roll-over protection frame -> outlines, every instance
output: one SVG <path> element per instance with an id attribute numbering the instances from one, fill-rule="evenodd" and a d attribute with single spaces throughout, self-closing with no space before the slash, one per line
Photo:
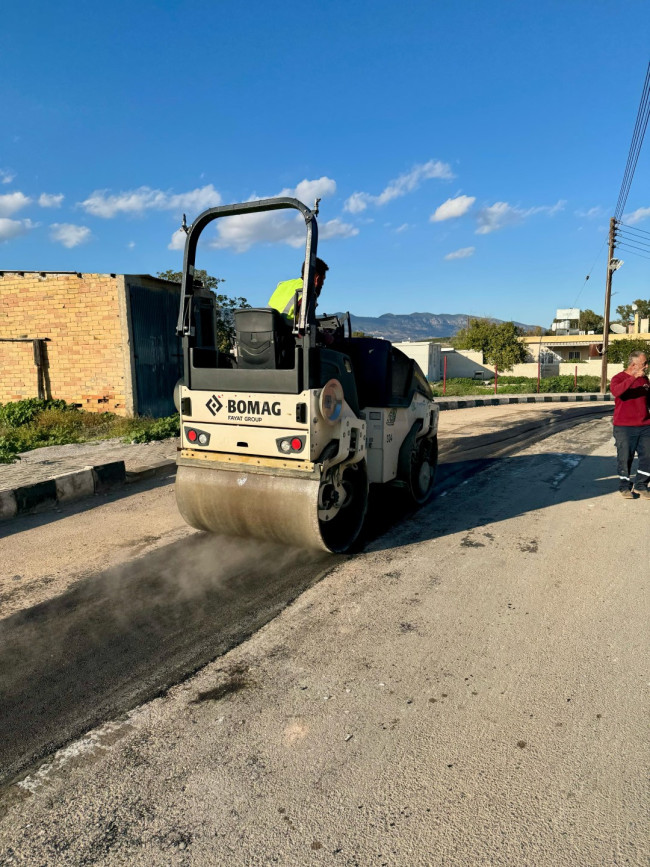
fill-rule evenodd
<path id="1" fill-rule="evenodd" d="M 316 220 L 318 199 L 313 211 L 297 199 L 289 197 L 277 197 L 215 207 L 203 211 L 188 228 L 184 218 L 183 228 L 187 234 L 184 252 L 180 307 L 176 331 L 179 336 L 186 337 L 191 335 L 192 324 L 189 313 L 189 299 L 193 294 L 196 250 L 200 236 L 209 223 L 219 218 L 247 214 L 286 209 L 296 209 L 302 214 L 306 225 L 306 244 L 302 302 L 298 319 L 294 323 L 293 332 L 296 336 L 303 337 L 308 333 L 314 341 L 316 332 L 315 323 L 316 300 L 313 286 L 318 238 L 318 229 Z"/>

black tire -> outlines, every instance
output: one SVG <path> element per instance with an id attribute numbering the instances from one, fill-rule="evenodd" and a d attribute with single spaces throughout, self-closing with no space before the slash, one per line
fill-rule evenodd
<path id="1" fill-rule="evenodd" d="M 368 482 L 367 469 L 365 461 L 360 462 L 349 466 L 344 470 L 342 482 L 348 494 L 347 499 L 334 517 L 327 521 L 319 520 L 320 532 L 324 543 L 332 553 L 345 553 L 352 547 L 359 536 L 365 520 L 368 503 Z"/>
<path id="2" fill-rule="evenodd" d="M 421 506 L 429 502 L 433 495 L 438 459 L 438 445 L 437 436 L 416 438 L 422 424 L 416 422 L 404 442 L 400 451 L 398 474 L 399 479 L 404 483 L 406 492 L 409 499 L 414 505 Z"/>

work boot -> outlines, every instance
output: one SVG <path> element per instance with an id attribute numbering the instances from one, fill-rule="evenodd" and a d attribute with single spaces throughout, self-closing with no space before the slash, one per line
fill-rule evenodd
<path id="1" fill-rule="evenodd" d="M 646 499 L 650 499 L 650 490 L 647 486 L 640 488 L 635 488 L 634 493 L 638 494 L 642 498 Z"/>
<path id="2" fill-rule="evenodd" d="M 630 488 L 626 488 L 624 489 L 620 489 L 620 493 L 623 498 L 630 499 L 636 499 L 637 494 Z"/>

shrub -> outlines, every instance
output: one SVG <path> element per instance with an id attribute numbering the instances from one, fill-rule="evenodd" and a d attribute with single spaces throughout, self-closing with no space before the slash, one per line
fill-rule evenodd
<path id="1" fill-rule="evenodd" d="M 171 416 L 155 420 L 151 419 L 139 420 L 140 422 L 144 421 L 146 424 L 124 437 L 125 442 L 138 443 L 145 443 L 172 437 L 176 437 L 180 435 L 180 419 L 178 413 Z"/>
<path id="2" fill-rule="evenodd" d="M 6 426 L 12 428 L 20 427 L 30 423 L 42 412 L 47 409 L 57 409 L 67 411 L 76 409 L 62 400 L 49 400 L 33 398 L 23 400 L 0 405 L 0 425 Z"/>
<path id="3" fill-rule="evenodd" d="M 549 393 L 557 392 L 561 393 L 572 392 L 598 392 L 600 387 L 600 379 L 596 376 L 590 376 L 586 375 L 577 377 L 577 385 L 574 384 L 574 377 L 570 375 L 564 375 L 541 379 L 540 392 Z"/>
<path id="4" fill-rule="evenodd" d="M 61 400 L 29 399 L 0 405 L 0 463 L 10 463 L 16 461 L 18 453 L 45 446 L 62 445 L 99 439 L 121 437 L 126 441 L 143 443 L 178 436 L 180 432 L 179 415 L 174 415 L 164 419 L 141 418 L 124 418 L 111 413 L 93 413 L 84 411 Z"/>

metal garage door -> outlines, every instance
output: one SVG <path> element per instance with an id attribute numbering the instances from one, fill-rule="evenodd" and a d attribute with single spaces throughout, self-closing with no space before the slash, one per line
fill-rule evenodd
<path id="1" fill-rule="evenodd" d="M 138 414 L 156 417 L 168 416 L 175 412 L 173 401 L 173 387 L 182 374 L 182 359 L 181 342 L 175 332 L 179 301 L 178 293 L 162 289 L 158 290 L 130 284 L 129 289 L 133 339 Z"/>

